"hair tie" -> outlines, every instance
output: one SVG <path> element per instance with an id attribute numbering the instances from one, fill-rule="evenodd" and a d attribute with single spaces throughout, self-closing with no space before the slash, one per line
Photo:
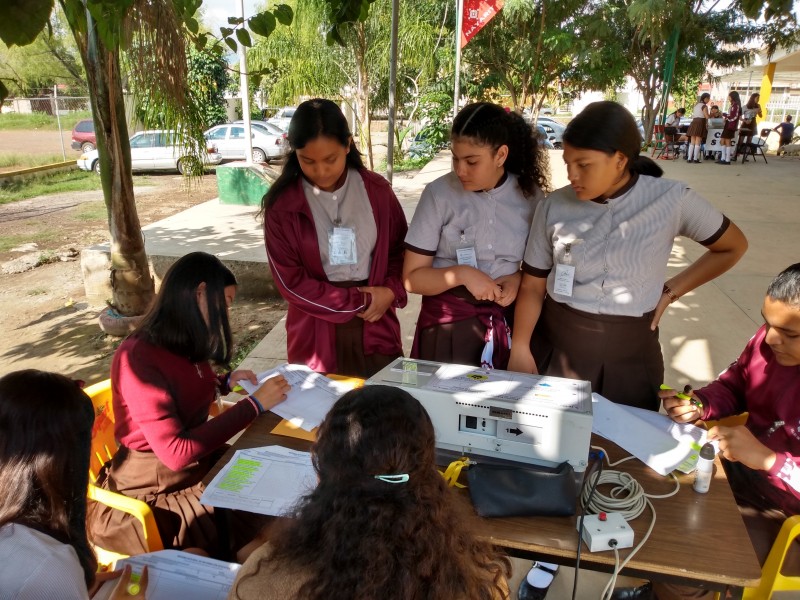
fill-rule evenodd
<path id="1" fill-rule="evenodd" d="M 375 475 L 374 478 L 386 483 L 395 484 L 405 483 L 409 481 L 409 474 L 397 474 L 395 475 Z"/>

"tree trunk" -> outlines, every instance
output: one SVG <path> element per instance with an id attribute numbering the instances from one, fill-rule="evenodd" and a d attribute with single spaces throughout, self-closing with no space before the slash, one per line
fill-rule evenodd
<path id="1" fill-rule="evenodd" d="M 120 74 L 118 50 L 107 48 L 96 34 L 94 21 L 87 10 L 88 32 L 85 38 L 80 34 L 75 35 L 87 75 L 101 170 L 100 174 L 109 223 L 111 242 L 111 284 L 113 292 L 113 306 L 122 316 L 144 315 L 154 298 L 154 284 L 150 272 L 134 196 L 131 169 L 130 149 Z"/>
<path id="2" fill-rule="evenodd" d="M 355 56 L 358 72 L 358 88 L 356 92 L 358 100 L 358 116 L 361 127 L 360 135 L 362 151 L 366 148 L 367 158 L 367 166 L 370 170 L 374 170 L 374 161 L 371 137 L 371 124 L 369 102 L 369 76 L 366 57 L 367 47 L 365 25 L 359 22 L 355 27 L 356 40 L 355 49 Z"/>

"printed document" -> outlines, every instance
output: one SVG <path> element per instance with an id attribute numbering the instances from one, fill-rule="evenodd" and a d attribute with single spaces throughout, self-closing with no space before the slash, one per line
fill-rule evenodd
<path id="1" fill-rule="evenodd" d="M 279 516 L 290 512 L 302 496 L 309 493 L 316 487 L 317 477 L 308 452 L 297 451 L 279 446 L 263 447 L 236 451 L 229 463 L 218 473 L 206 488 L 201 498 L 203 504 L 216 507 L 242 510 L 261 514 Z"/>
<path id="2" fill-rule="evenodd" d="M 148 577 L 149 581 L 146 593 L 147 600 L 173 600 L 181 598 L 190 598 L 194 600 L 225 600 L 234 581 L 240 565 L 175 550 L 164 550 L 156 552 L 138 555 L 126 558 L 117 562 L 116 569 L 122 569 L 125 564 L 131 565 L 134 573 L 140 574 L 144 566 L 148 566 Z M 95 596 L 93 600 L 104 600 L 110 597 L 118 581 L 117 579 L 105 583 Z"/>
<path id="3" fill-rule="evenodd" d="M 319 426 L 327 413 L 338 398 L 353 387 L 351 383 L 335 381 L 313 371 L 304 365 L 287 364 L 274 369 L 258 374 L 258 384 L 254 385 L 248 381 L 242 380 L 237 383 L 246 390 L 248 394 L 252 394 L 268 379 L 278 375 L 283 375 L 292 388 L 287 395 L 287 399 L 271 409 L 273 413 L 289 421 L 296 426 L 309 431 Z"/>

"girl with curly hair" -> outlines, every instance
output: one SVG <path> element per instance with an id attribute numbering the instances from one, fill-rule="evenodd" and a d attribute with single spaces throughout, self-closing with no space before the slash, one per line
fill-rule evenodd
<path id="1" fill-rule="evenodd" d="M 445 362 L 505 368 L 508 360 L 510 333 L 508 328 L 521 278 L 520 264 L 534 210 L 549 185 L 549 164 L 545 152 L 537 142 L 535 133 L 522 117 L 498 105 L 483 102 L 467 105 L 454 119 L 451 136 L 453 171 L 426 185 L 411 222 L 407 236 L 403 276 L 406 290 L 423 295 L 411 357 Z"/>
<path id="2" fill-rule="evenodd" d="M 430 418 L 417 400 L 399 388 L 374 385 L 351 391 L 338 400 L 322 424 L 312 454 L 319 481 L 317 488 L 303 499 L 293 515 L 273 537 L 272 541 L 255 551 L 245 562 L 229 595 L 229 600 L 325 600 L 345 597 L 351 600 L 496 600 L 508 598 L 507 579 L 511 564 L 488 542 L 476 538 L 470 526 L 472 508 L 447 485 L 435 466 L 434 431 Z"/>

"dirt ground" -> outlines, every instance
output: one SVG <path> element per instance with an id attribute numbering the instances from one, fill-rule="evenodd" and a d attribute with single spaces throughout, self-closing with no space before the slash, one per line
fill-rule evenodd
<path id="1" fill-rule="evenodd" d="M 102 306 L 88 304 L 84 293 L 79 257 L 64 261 L 54 258 L 72 249 L 79 252 L 83 247 L 107 240 L 108 232 L 105 209 L 101 192 L 82 192 L 33 199 L 0 206 L 0 240 L 13 241 L 14 249 L 0 252 L 0 264 L 31 251 L 40 252 L 56 261 L 19 274 L 0 274 L 0 374 L 23 368 L 36 368 L 57 371 L 92 383 L 107 378 L 112 353 L 121 340 L 102 334 L 96 321 Z M 217 193 L 215 174 L 206 175 L 199 184 L 187 190 L 181 175 L 167 174 L 134 175 L 138 214 L 143 226 L 215 197 Z M 231 310 L 234 338 L 240 348 L 248 347 L 263 338 L 284 313 L 284 302 L 279 299 L 238 297 Z"/>

